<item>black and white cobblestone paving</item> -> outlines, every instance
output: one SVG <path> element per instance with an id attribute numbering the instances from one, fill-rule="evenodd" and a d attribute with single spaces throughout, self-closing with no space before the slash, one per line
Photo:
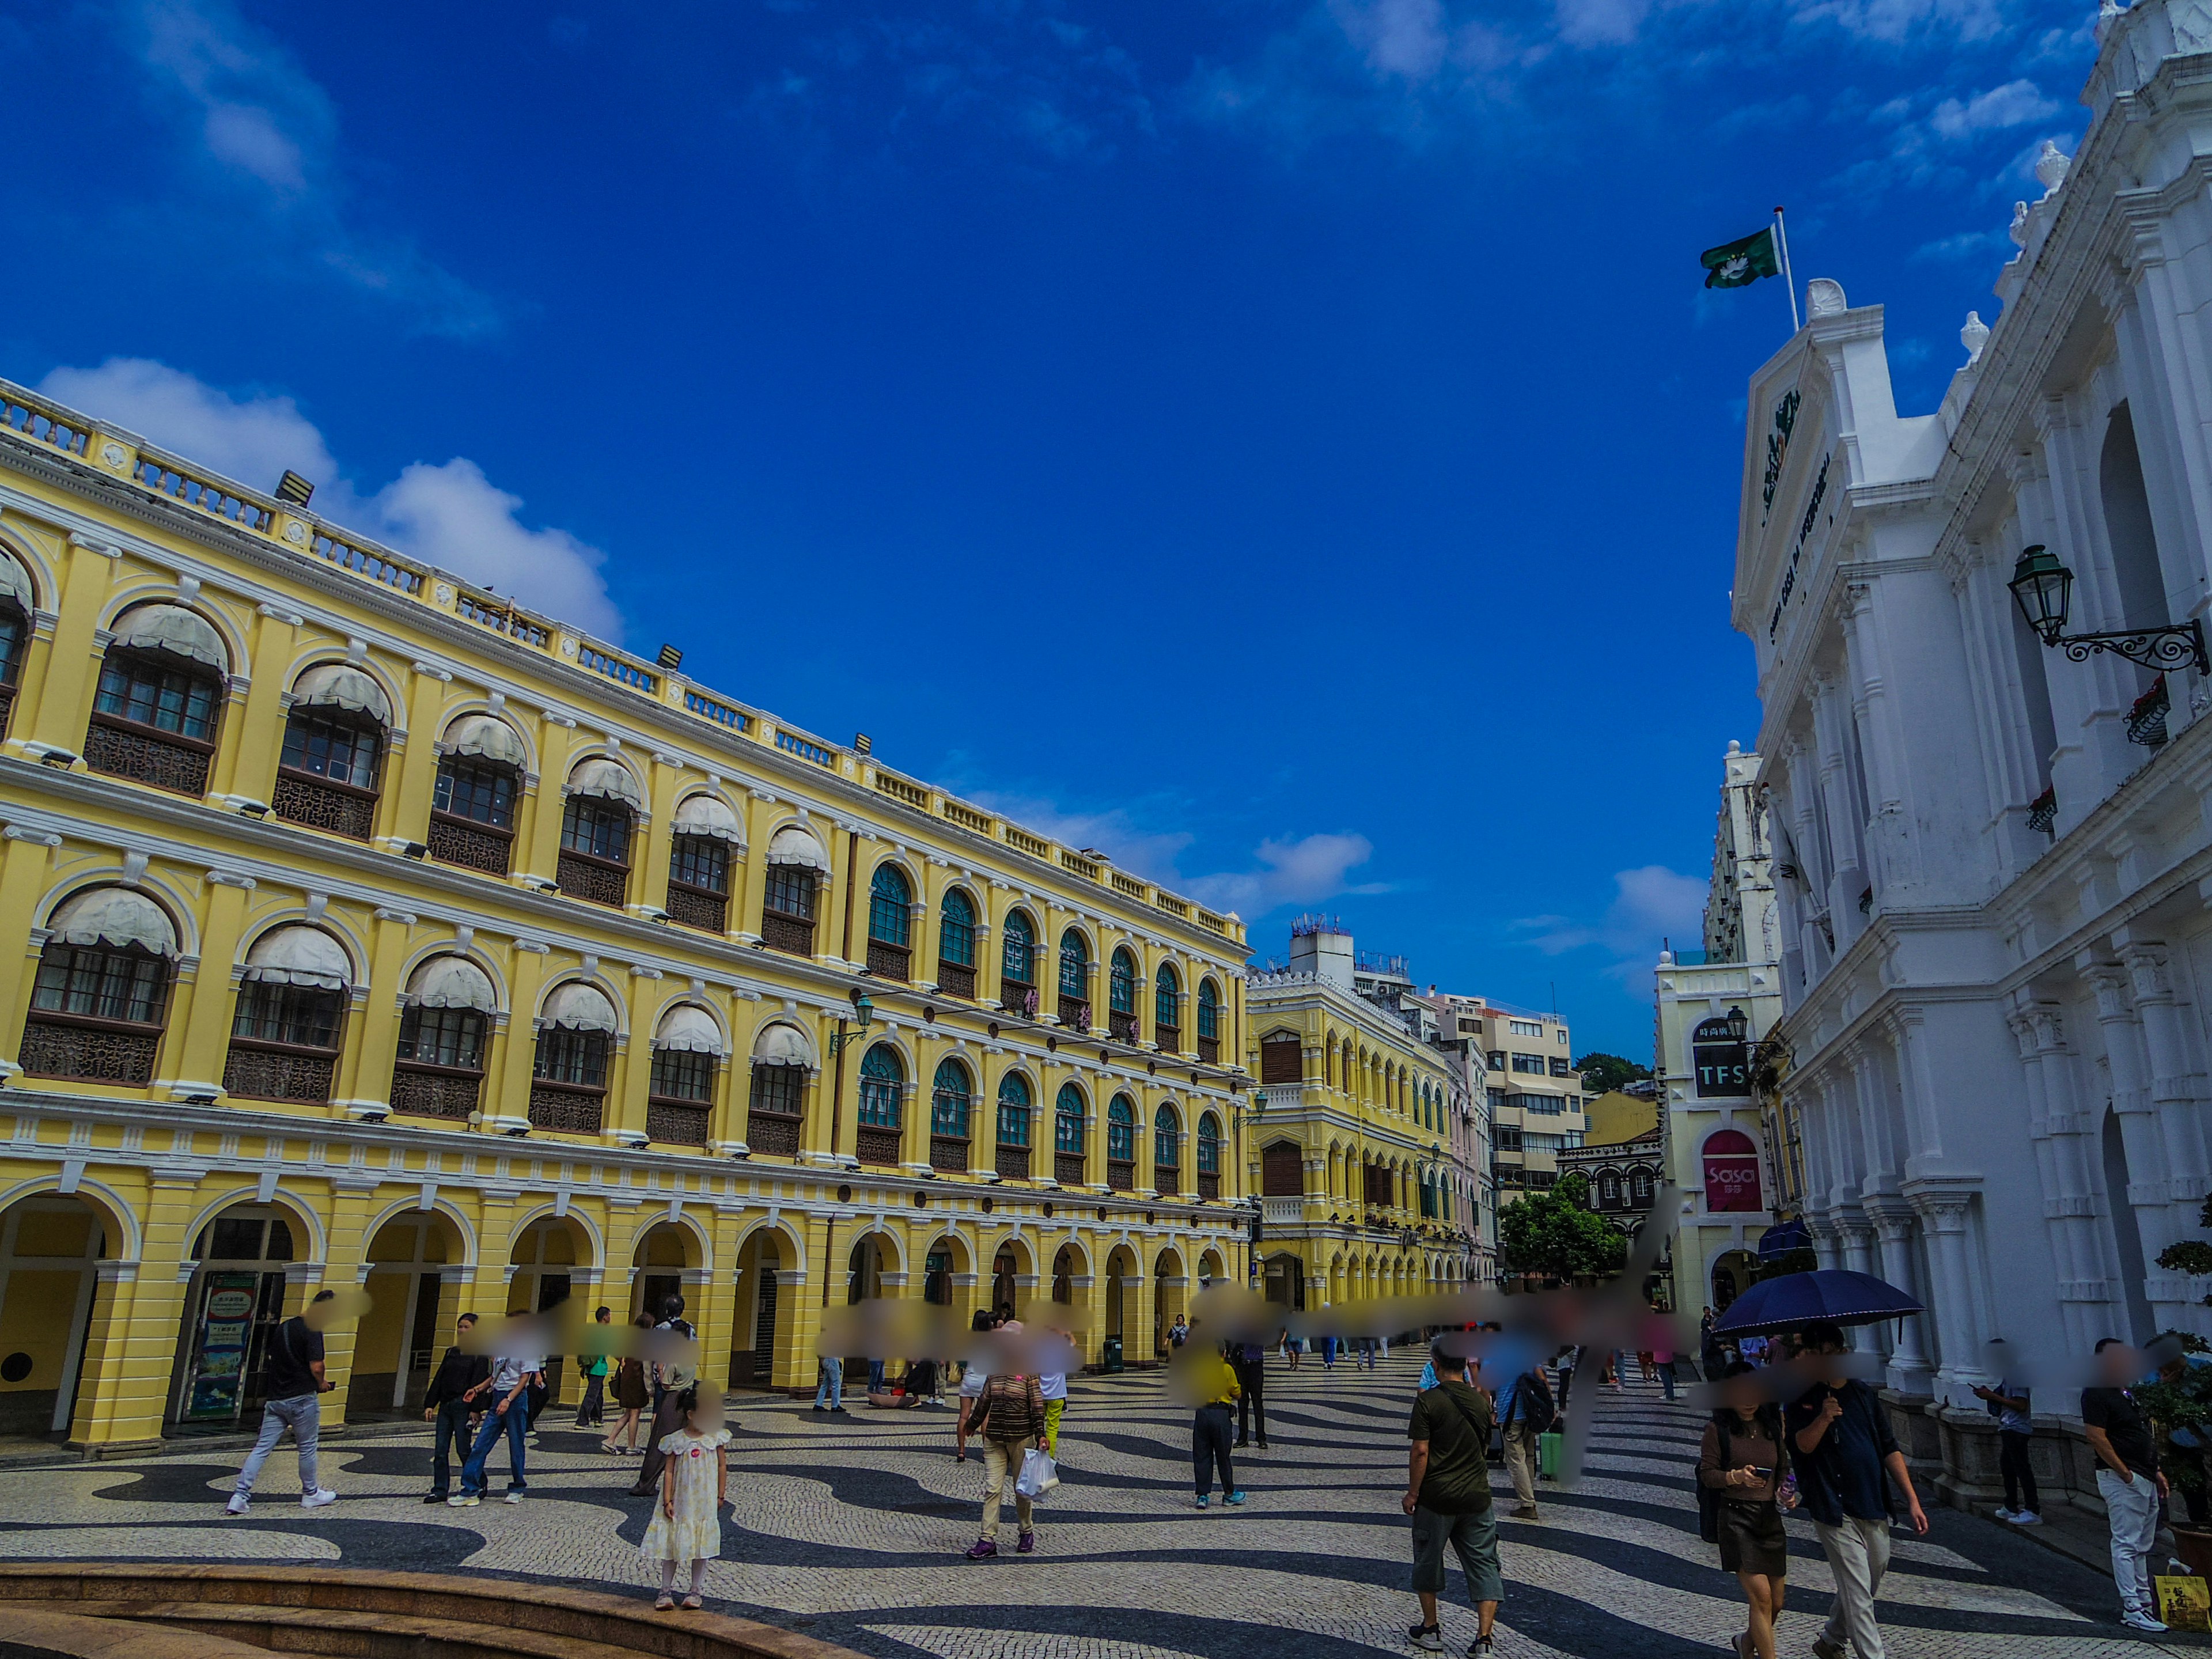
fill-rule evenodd
<path id="1" fill-rule="evenodd" d="M 1270 1362 L 1270 1451 L 1239 1454 L 1243 1510 L 1191 1508 L 1188 1414 L 1168 1403 L 1155 1375 L 1076 1380 L 1061 1441 L 1063 1484 L 1041 1508 L 1036 1554 L 1006 1554 L 979 1564 L 961 1558 L 976 1532 L 981 1464 L 951 1460 L 949 1410 L 817 1415 L 802 1401 L 732 1397 L 732 1502 L 709 1605 L 896 1659 L 1335 1659 L 1407 1650 L 1408 1526 L 1398 1506 L 1417 1355 L 1395 1355 L 1373 1373 Z M 303 1513 L 289 1449 L 272 1458 L 247 1517 L 221 1518 L 235 1463 L 214 1453 L 0 1473 L 0 1559 L 289 1562 L 510 1576 L 600 1588 L 642 1589 L 654 1579 L 637 1553 L 648 1503 L 626 1495 L 636 1463 L 609 1458 L 556 1413 L 538 1439 L 527 1502 L 459 1510 L 427 1507 L 428 1425 L 349 1436 L 324 1446 L 325 1479 L 342 1501 Z M 1688 1474 L 1700 1426 L 1694 1413 L 1634 1382 L 1624 1395 L 1600 1394 L 1589 1468 L 1575 1491 L 1544 1490 L 1540 1522 L 1504 1519 L 1499 1658 L 1680 1659 L 1721 1653 L 1742 1621 L 1736 1587 L 1698 1538 Z M 1881 1610 L 1894 1659 L 2101 1659 L 2204 1650 L 2205 1638 L 2143 1641 L 2118 1627 L 2110 1581 L 1991 1522 L 1939 1510 L 1927 1540 L 1899 1533 Z M 1784 1654 L 1804 1656 L 1827 1609 L 1832 1583 L 1808 1522 L 1794 1519 Z M 1464 1651 L 1475 1626 L 1462 1599 L 1444 1614 L 1448 1651 Z"/>

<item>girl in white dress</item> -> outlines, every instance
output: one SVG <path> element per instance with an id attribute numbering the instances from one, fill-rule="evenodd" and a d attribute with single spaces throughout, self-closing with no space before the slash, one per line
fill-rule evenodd
<path id="1" fill-rule="evenodd" d="M 696 1385 L 682 1390 L 677 1400 L 684 1425 L 658 1443 L 665 1458 L 659 1497 L 641 1546 L 643 1556 L 660 1565 L 661 1588 L 654 1607 L 661 1611 L 675 1607 L 674 1579 L 678 1563 L 690 1564 L 690 1588 L 680 1604 L 688 1610 L 701 1608 L 707 1562 L 719 1557 L 720 1544 L 719 1510 L 726 1498 L 726 1443 L 731 1437 L 724 1426 L 720 1399 L 701 1400 Z"/>

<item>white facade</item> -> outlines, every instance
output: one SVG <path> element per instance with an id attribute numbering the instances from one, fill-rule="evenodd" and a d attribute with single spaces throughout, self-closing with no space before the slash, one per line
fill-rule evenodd
<path id="1" fill-rule="evenodd" d="M 1656 972 L 1657 1026 L 1654 1067 L 1660 1094 L 1667 1176 L 1682 1194 L 1672 1249 L 1674 1305 L 1679 1309 L 1723 1308 L 1748 1285 L 1761 1233 L 1777 1219 L 1785 1148 L 1769 1132 L 1748 1077 L 1700 1075 L 1696 1034 L 1699 1025 L 1741 1008 L 1747 1023 L 1744 1049 L 1754 1048 L 1783 1014 L 1778 938 L 1766 812 L 1758 789 L 1759 757 L 1731 741 L 1725 757 L 1702 949 L 1662 953 Z M 1732 1207 L 1743 1195 L 1708 1191 L 1708 1152 L 1724 1171 L 1743 1168 L 1736 1137 L 1753 1149 L 1760 1202 L 1753 1208 Z"/>
<path id="2" fill-rule="evenodd" d="M 2212 1013 L 2211 685 L 2191 666 L 2157 677 L 2115 655 L 2048 649 L 2025 627 L 2006 585 L 2024 548 L 2045 545 L 2074 572 L 2072 634 L 2201 619 L 2212 604 L 2212 12 L 2199 0 L 2150 0 L 2104 19 L 2086 101 L 2094 120 L 2070 170 L 2053 151 L 2038 169 L 2049 193 L 2018 215 L 1993 331 L 1972 320 L 1960 337 L 1971 354 L 1936 413 L 1901 416 L 1894 408 L 1879 307 L 1850 308 L 1834 283 L 1811 283 L 1807 327 L 1753 379 L 1732 617 L 1756 647 L 1778 912 L 1788 1101 L 1802 1120 L 1809 1222 L 1825 1262 L 1875 1272 L 1922 1297 L 1931 1316 L 1875 1328 L 1893 1390 L 1957 1409 L 1922 1413 L 1954 1472 L 1985 1340 L 1998 1334 L 2049 1374 L 2086 1358 L 2098 1337 L 2212 1329 L 2205 1284 L 2157 1267 L 2166 1244 L 2192 1237 L 2212 1175 L 2206 1132 L 2208 1013 Z"/>

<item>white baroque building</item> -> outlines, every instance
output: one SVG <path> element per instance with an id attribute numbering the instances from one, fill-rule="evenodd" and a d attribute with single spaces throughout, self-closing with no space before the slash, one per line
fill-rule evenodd
<path id="1" fill-rule="evenodd" d="M 1807 1217 L 1825 1263 L 1874 1272 L 1917 1293 L 1930 1314 L 1862 1334 L 1882 1346 L 1893 1410 L 1917 1462 L 1943 1464 L 1948 1489 L 1972 1496 L 1985 1485 L 1983 1343 L 1997 1334 L 2052 1376 L 2108 1334 L 2142 1340 L 2169 1326 L 2212 1334 L 2206 1284 L 2157 1266 L 2168 1244 L 2207 1237 L 2197 1219 L 2212 1178 L 2206 1126 L 2212 966 L 2212 691 L 2185 630 L 2212 608 L 2212 8 L 2203 0 L 2147 0 L 2100 20 L 2087 132 L 2072 164 L 2048 146 L 2037 170 L 2046 193 L 2016 210 L 1994 328 L 1969 315 L 1965 362 L 1935 413 L 1900 416 L 1893 402 L 1880 307 L 1850 307 L 1836 283 L 1811 283 L 1806 327 L 1753 378 L 1732 618 L 1756 649 L 1780 931 L 1788 1110 L 1804 1136 Z M 2046 645 L 2007 589 L 2023 553 L 2041 547 L 2072 572 L 2068 636 L 2182 629 L 2163 675 L 2109 650 Z M 2045 1449 L 2063 1486 L 2084 1485 L 2076 1443 L 2057 1433 Z M 2073 1397 L 2049 1389 L 2038 1405 L 2070 1413 Z"/>

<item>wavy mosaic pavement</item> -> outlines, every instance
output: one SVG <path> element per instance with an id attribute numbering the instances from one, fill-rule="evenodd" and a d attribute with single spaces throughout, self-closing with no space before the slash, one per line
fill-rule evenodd
<path id="1" fill-rule="evenodd" d="M 1397 1506 L 1417 1358 L 1400 1355 L 1376 1370 L 1270 1368 L 1271 1451 L 1240 1455 L 1244 1510 L 1190 1508 L 1188 1414 L 1166 1402 L 1156 1376 L 1077 1380 L 1062 1439 L 1063 1485 L 1041 1512 L 1037 1554 L 970 1564 L 959 1554 L 975 1535 L 981 1468 L 951 1459 L 949 1411 L 821 1416 L 802 1403 L 739 1395 L 732 1402 L 732 1502 L 708 1589 L 717 1606 L 893 1659 L 1327 1659 L 1406 1650 L 1407 1524 Z M 0 1559 L 281 1561 L 507 1576 L 620 1589 L 653 1582 L 637 1552 L 648 1505 L 625 1492 L 636 1464 L 608 1458 L 557 1420 L 538 1437 L 527 1502 L 459 1510 L 427 1506 L 428 1427 L 349 1435 L 324 1447 L 325 1480 L 343 1493 L 337 1505 L 302 1512 L 289 1451 L 272 1458 L 249 1516 L 222 1518 L 235 1463 L 211 1453 L 0 1473 Z M 1508 1595 L 1500 1618 L 1500 1658 L 1710 1659 L 1742 1625 L 1735 1585 L 1698 1537 L 1689 1474 L 1700 1425 L 1692 1413 L 1637 1384 L 1598 1396 L 1588 1469 L 1575 1491 L 1545 1490 L 1542 1520 L 1500 1525 Z M 2094 1659 L 2204 1650 L 2203 1642 L 2145 1642 L 2118 1630 L 2108 1581 L 1990 1522 L 1940 1510 L 1927 1540 L 1899 1534 L 1881 1612 L 1895 1659 Z M 1826 1614 L 1832 1584 L 1808 1522 L 1792 1520 L 1790 1596 L 1782 1650 L 1802 1656 Z M 1464 1651 L 1474 1620 L 1462 1601 L 1444 1615 L 1448 1651 Z"/>

